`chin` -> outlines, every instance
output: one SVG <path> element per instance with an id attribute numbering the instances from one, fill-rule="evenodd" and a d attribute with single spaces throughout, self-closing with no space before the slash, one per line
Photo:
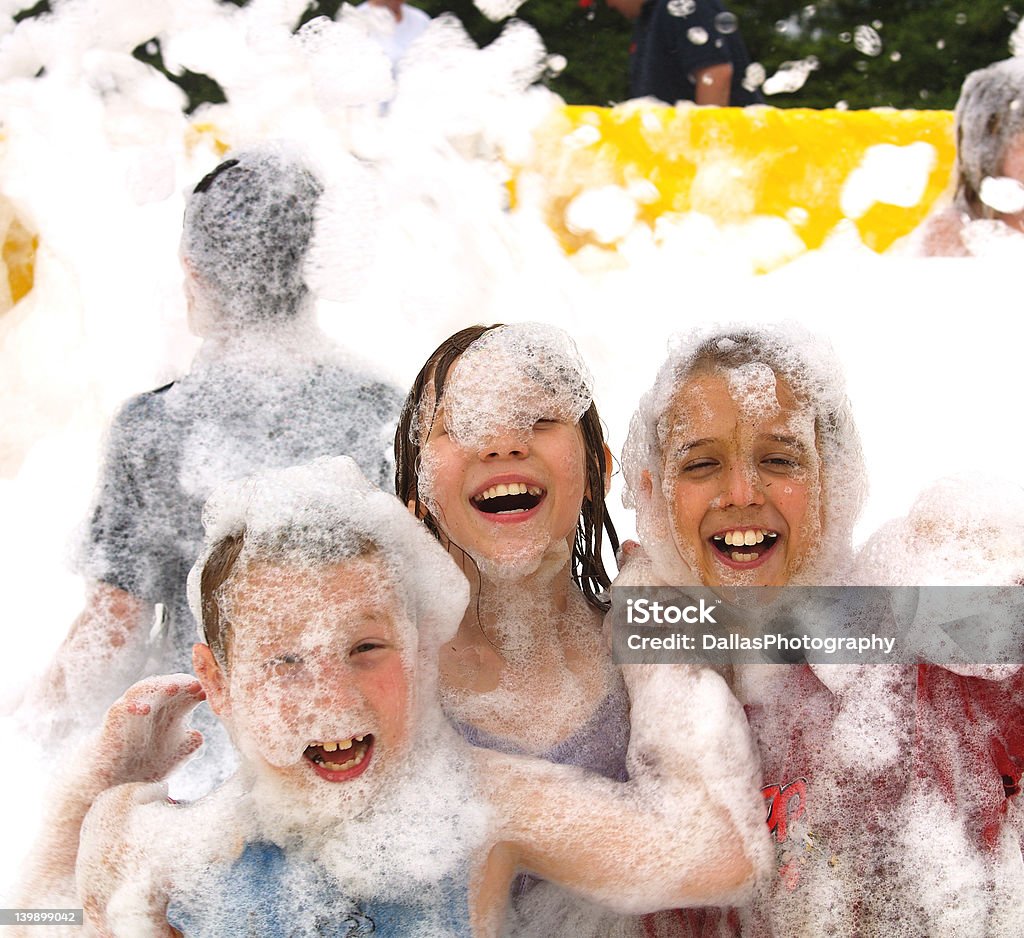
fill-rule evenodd
<path id="1" fill-rule="evenodd" d="M 478 556 L 473 558 L 484 578 L 493 581 L 513 581 L 537 576 L 545 580 L 553 579 L 569 561 L 572 556 L 566 541 L 551 542 L 546 536 L 531 542 L 508 545 L 499 553 L 489 556 Z"/>
<path id="2" fill-rule="evenodd" d="M 266 768 L 257 772 L 251 792 L 262 835 L 278 843 L 293 841 L 306 843 L 323 838 L 329 838 L 337 825 L 352 821 L 366 812 L 373 804 L 379 780 L 369 772 L 350 782 L 334 784 L 321 780 L 312 772 L 306 773 L 300 765 L 285 771 Z"/>

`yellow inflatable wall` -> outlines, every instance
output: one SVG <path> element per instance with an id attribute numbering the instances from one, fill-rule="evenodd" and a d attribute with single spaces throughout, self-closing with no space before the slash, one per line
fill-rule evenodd
<path id="1" fill-rule="evenodd" d="M 592 232 L 571 231 L 566 223 L 566 209 L 582 191 L 619 185 L 637 200 L 637 220 L 653 226 L 658 218 L 697 212 L 725 225 L 766 217 L 785 220 L 807 251 L 817 249 L 841 224 L 854 225 L 864 244 L 880 253 L 915 228 L 947 189 L 955 156 L 951 112 L 875 110 L 857 111 L 757 108 L 700 108 L 626 104 L 613 109 L 569 106 L 558 109 L 537 132 L 535 152 L 527 164 L 514 168 L 520 176 L 527 171 L 542 181 L 542 211 L 569 254 L 588 244 L 605 247 Z M 0 199 L 0 236 L 2 240 L 0 314 L 26 295 L 33 285 L 37 237 L 22 224 L 9 204 Z M 893 195 L 864 200 L 850 197 L 850 185 L 857 171 L 869 166 L 870 156 L 888 148 L 889 155 L 914 149 L 913 160 L 920 169 Z M 198 123 L 190 127 L 188 145 L 211 138 L 218 153 L 228 148 L 213 125 Z"/>
<path id="2" fill-rule="evenodd" d="M 569 253 L 595 241 L 593 234 L 569 230 L 565 222 L 565 209 L 582 190 L 611 185 L 638 195 L 638 220 L 650 224 L 669 213 L 699 212 L 724 225 L 767 216 L 787 220 L 807 250 L 818 249 L 840 223 L 854 224 L 864 244 L 880 253 L 917 226 L 948 187 L 955 156 L 952 113 L 941 111 L 851 111 L 799 109 L 666 107 L 635 103 L 614 108 L 566 107 L 550 118 L 537 135 L 536 154 L 523 169 L 543 177 L 547 219 Z M 894 186 L 882 185 L 877 202 L 849 189 L 856 171 L 874 172 L 866 187 L 886 176 L 887 166 L 899 167 L 901 158 L 909 178 Z"/>
<path id="3" fill-rule="evenodd" d="M 36 250 L 38 245 L 38 238 L 25 227 L 16 215 L 12 206 L 0 196 L 0 314 L 4 313 L 31 291 L 34 282 Z"/>

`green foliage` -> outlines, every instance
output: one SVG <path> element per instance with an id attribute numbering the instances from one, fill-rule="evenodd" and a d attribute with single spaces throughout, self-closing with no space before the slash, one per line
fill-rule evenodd
<path id="1" fill-rule="evenodd" d="M 815 4 L 798 4 L 782 0 L 735 0 L 731 3 L 753 57 L 772 74 L 782 63 L 814 56 L 819 64 L 800 91 L 769 97 L 774 106 L 832 107 L 841 102 L 852 108 L 887 106 L 899 108 L 952 108 L 965 75 L 973 70 L 1009 56 L 1009 38 L 1024 11 L 1024 3 L 1001 0 L 824 0 Z M 873 29 L 882 46 L 875 55 L 869 43 L 857 41 L 858 29 Z"/>
<path id="2" fill-rule="evenodd" d="M 1010 55 L 1009 38 L 1024 12 L 1024 0 L 820 0 L 816 3 L 796 3 L 791 0 L 726 0 L 726 5 L 738 16 L 742 33 L 753 57 L 772 76 L 783 63 L 812 59 L 818 64 L 800 90 L 769 96 L 769 103 L 779 107 L 846 107 L 952 108 L 966 73 Z M 516 15 L 537 29 L 552 56 L 565 57 L 565 70 L 552 70 L 544 82 L 568 102 L 604 105 L 624 100 L 627 94 L 628 56 L 632 25 L 600 0 L 526 0 Z M 417 4 L 434 17 L 447 12 L 457 16 L 478 45 L 487 45 L 499 35 L 504 24 L 491 22 L 468 0 L 418 0 Z M 205 100 L 218 100 L 223 94 L 211 78 L 190 74 L 169 76 L 189 93 L 190 110 Z M 316 15 L 334 16 L 343 0 L 311 0 L 297 27 Z M 135 55 L 164 72 L 158 46 L 147 43 L 137 49 Z M 17 20 L 50 12 L 47 0 L 32 4 L 27 0 L 25 8 L 13 17 Z M 863 40 L 865 30 L 874 30 L 880 49 Z M 220 0 L 243 7 L 249 0 Z"/>
<path id="3" fill-rule="evenodd" d="M 727 5 L 739 18 L 741 31 L 753 57 L 772 76 L 783 63 L 813 58 L 818 64 L 800 91 L 770 95 L 768 103 L 780 107 L 845 107 L 952 108 L 966 73 L 1010 55 L 1008 39 L 1024 11 L 1024 2 L 1001 0 L 827 0 L 816 3 L 795 3 L 790 0 L 727 0 Z M 600 0 L 527 0 L 517 15 L 537 28 L 550 52 L 566 57 L 568 65 L 563 72 L 545 82 L 570 103 L 606 104 L 623 100 L 627 93 L 628 55 L 632 25 Z M 449 10 L 460 18 L 473 38 L 482 45 L 494 40 L 501 27 L 486 20 L 469 0 L 423 0 L 418 4 L 434 16 Z M 880 42 L 880 50 L 858 35 L 872 29 Z"/>

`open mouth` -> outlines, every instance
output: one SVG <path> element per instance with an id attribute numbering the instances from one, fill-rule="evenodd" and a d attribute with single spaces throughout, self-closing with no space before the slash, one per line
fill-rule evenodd
<path id="1" fill-rule="evenodd" d="M 776 546 L 779 536 L 778 532 L 762 528 L 744 528 L 724 531 L 717 533 L 710 538 L 710 543 L 722 556 L 733 564 L 755 564 L 765 558 Z"/>
<path id="2" fill-rule="evenodd" d="M 362 773 L 370 762 L 374 745 L 374 736 L 370 733 L 346 739 L 314 743 L 307 747 L 303 756 L 312 763 L 317 774 L 329 781 L 344 781 L 354 778 Z"/>
<path id="3" fill-rule="evenodd" d="M 505 515 L 524 513 L 536 508 L 547 494 L 544 489 L 535 485 L 518 482 L 511 482 L 493 485 L 472 497 L 471 501 L 475 508 L 486 514 Z"/>

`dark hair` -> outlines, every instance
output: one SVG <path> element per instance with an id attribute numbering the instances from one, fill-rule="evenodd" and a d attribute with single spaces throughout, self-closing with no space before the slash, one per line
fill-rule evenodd
<path id="1" fill-rule="evenodd" d="M 418 373 L 402 409 L 395 438 L 396 493 L 405 505 L 412 502 L 428 529 L 440 540 L 442 533 L 437 522 L 420 500 L 418 484 L 421 454 L 421 442 L 430 432 L 451 368 L 476 340 L 503 324 L 469 326 L 441 342 Z M 613 551 L 617 551 L 619 543 L 614 526 L 606 511 L 605 491 L 609 470 L 605 460 L 605 440 L 596 406 L 593 401 L 578 422 L 584 439 L 586 484 L 589 495 L 585 497 L 576 529 L 572 553 L 572 574 L 589 604 L 605 612 L 609 603 L 598 595 L 610 587 L 610 579 L 601 556 L 605 532 Z M 431 386 L 433 390 L 433 408 L 424 426 L 423 402 Z"/>
<path id="2" fill-rule="evenodd" d="M 213 298 L 219 314 L 228 322 L 241 325 L 287 320 L 297 315 L 308 292 L 302 269 L 312 238 L 316 205 L 323 190 L 321 184 L 298 158 L 269 148 L 242 152 L 218 165 L 195 186 L 186 206 L 182 244 L 183 253 L 203 290 Z"/>

